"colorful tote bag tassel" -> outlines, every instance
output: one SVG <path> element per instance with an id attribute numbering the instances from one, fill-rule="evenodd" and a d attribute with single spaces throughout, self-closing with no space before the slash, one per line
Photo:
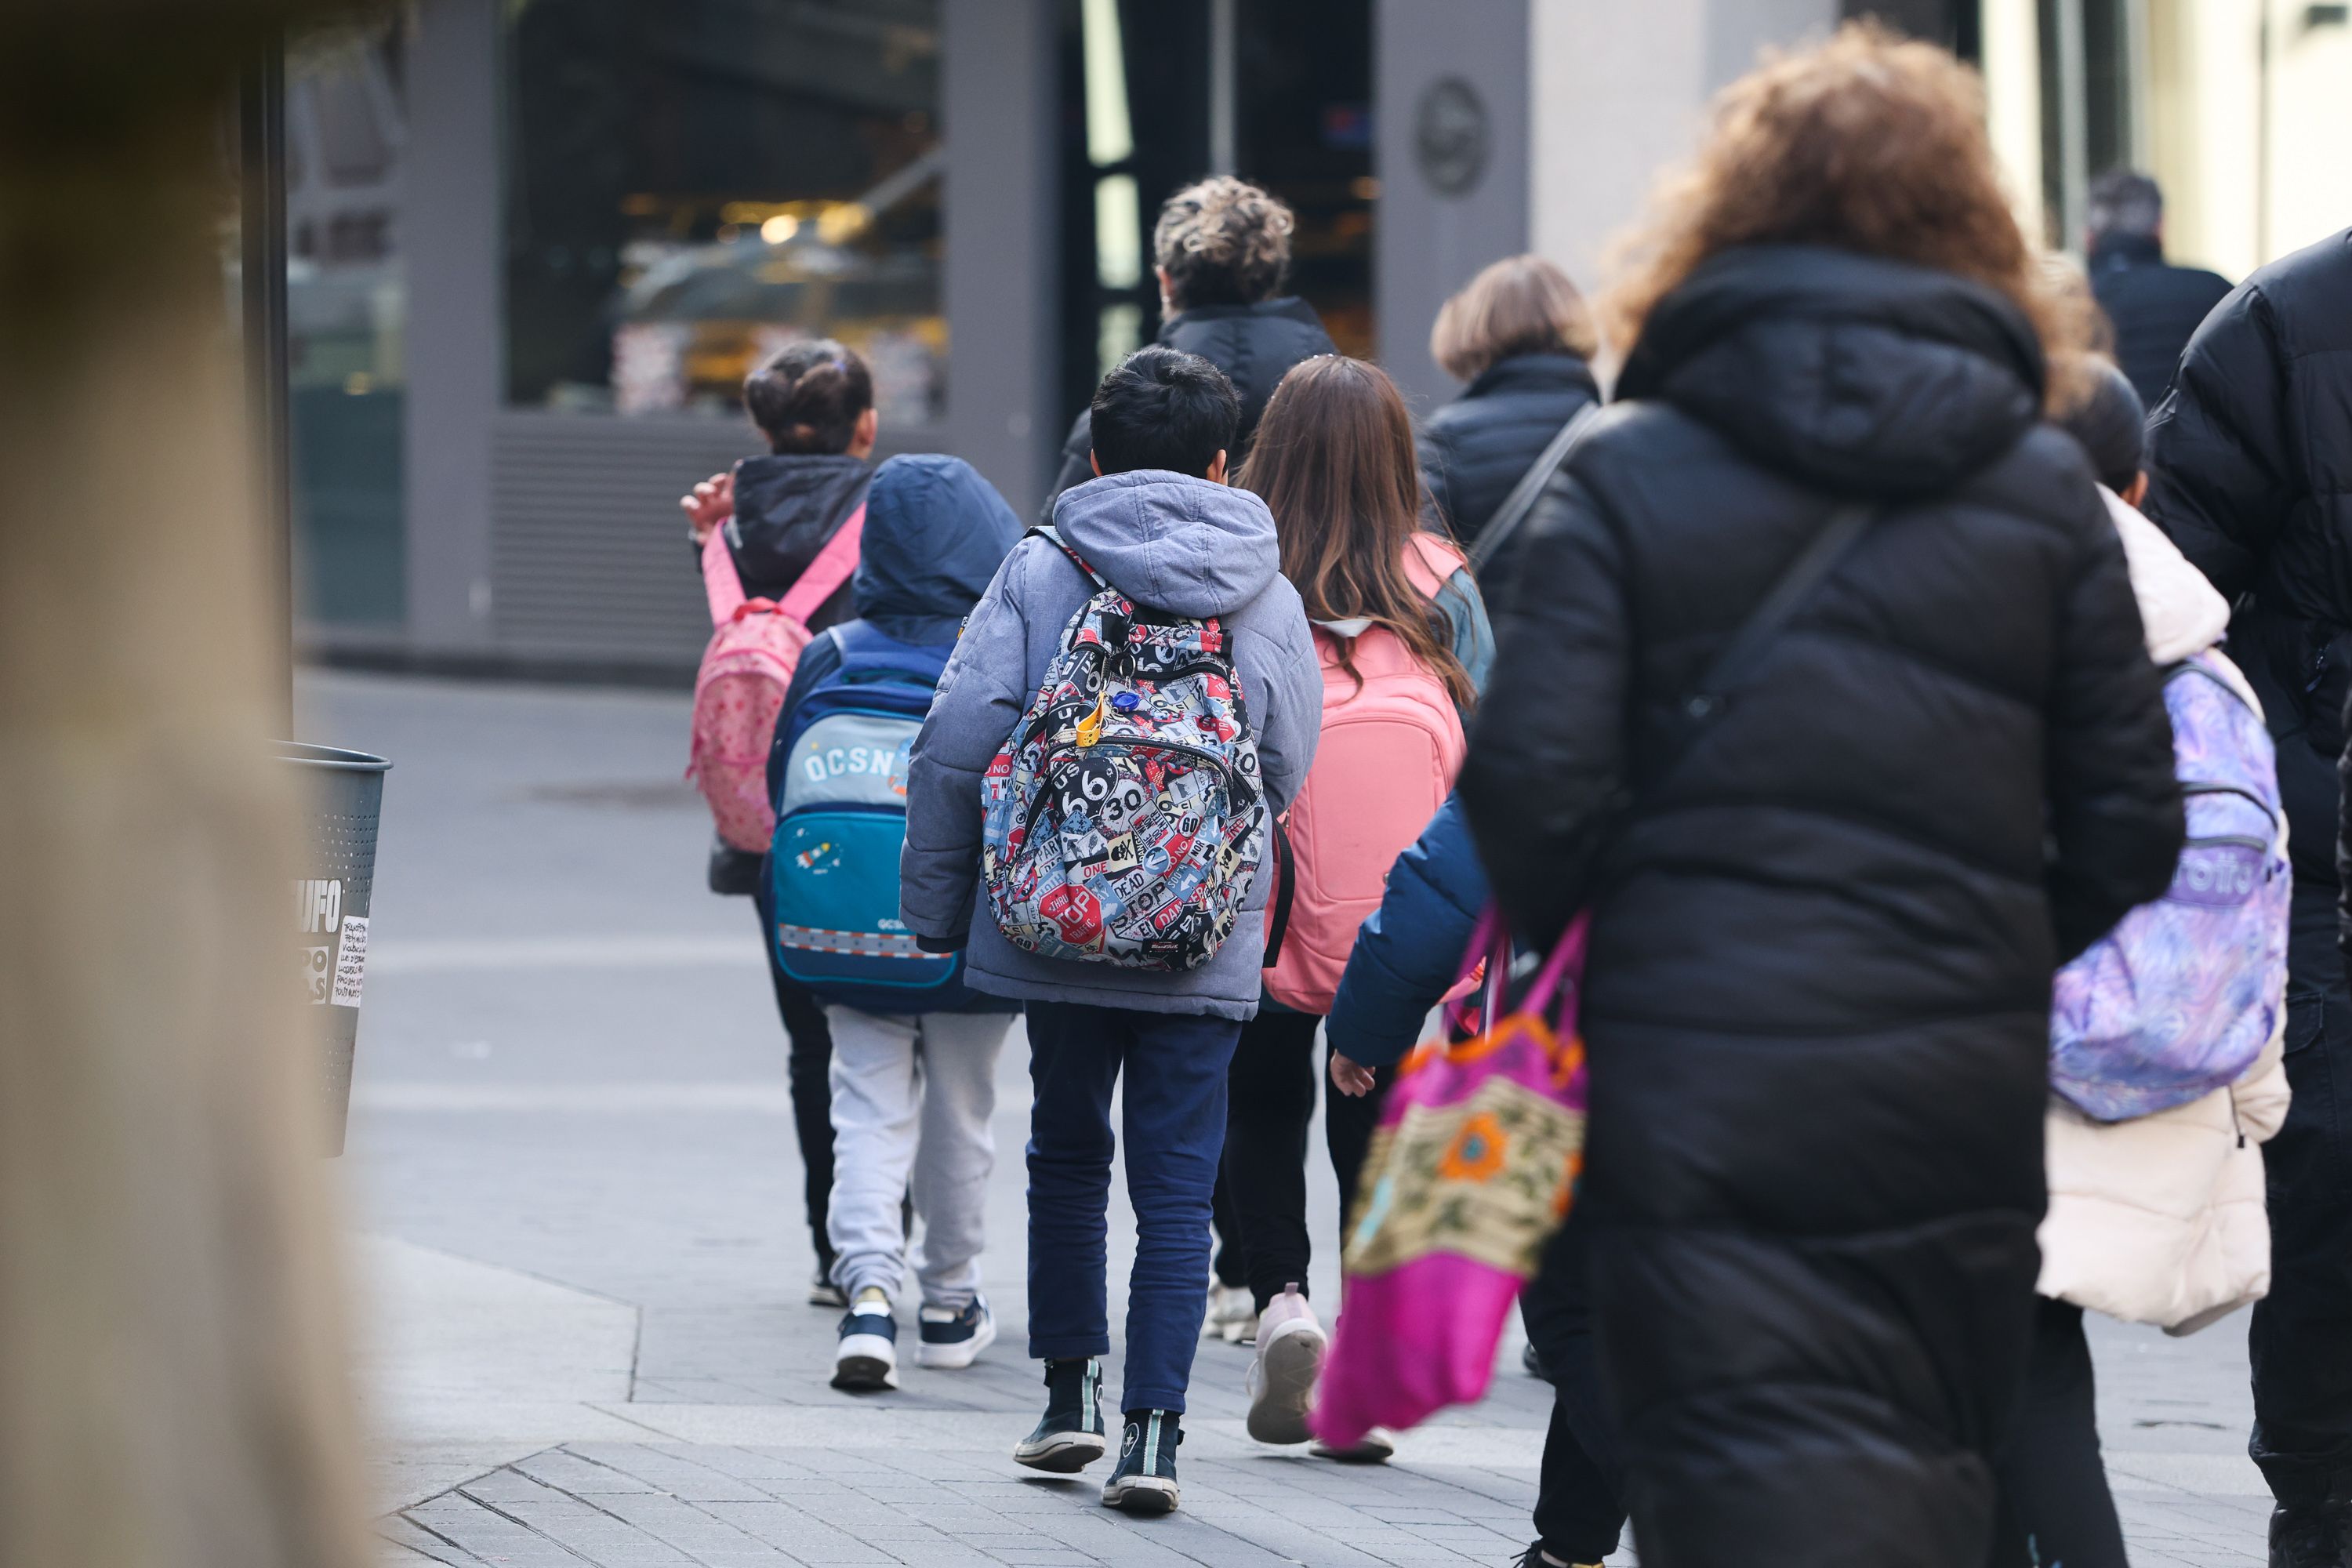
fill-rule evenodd
<path id="1" fill-rule="evenodd" d="M 1373 1426 L 1406 1429 L 1445 1406 L 1476 1402 L 1488 1389 L 1507 1311 L 1567 1214 L 1583 1152 L 1587 1096 L 1584 1049 L 1576 1027 L 1577 997 L 1587 944 L 1587 917 L 1577 918 L 1513 1011 L 1498 1017 L 1509 959 L 1509 936 L 1492 907 L 1482 919 L 1461 967 L 1466 983 L 1483 963 L 1488 980 L 1482 1018 L 1457 1003 L 1449 1010 L 1449 1037 L 1418 1047 L 1390 1091 L 1365 1165 L 1353 1228 L 1343 1254 L 1344 1299 L 1309 1426 L 1326 1445 L 1353 1447 Z"/>

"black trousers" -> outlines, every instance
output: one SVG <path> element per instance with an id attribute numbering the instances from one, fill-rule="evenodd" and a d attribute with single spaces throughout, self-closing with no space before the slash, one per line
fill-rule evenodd
<path id="1" fill-rule="evenodd" d="M 2000 1493 L 1992 1566 L 2000 1568 L 2126 1568 L 2127 1560 L 2116 1509 L 2105 1473 L 2095 1420 L 2094 1369 L 2080 1306 L 2041 1297 L 2028 1366 L 2027 1384 L 2004 1447 L 1994 1461 Z"/>
<path id="2" fill-rule="evenodd" d="M 1260 1310 L 1290 1282 L 1307 1289 L 1311 1246 L 1307 1226 L 1306 1160 L 1321 1068 L 1314 1045 L 1321 1016 L 1265 1008 L 1243 1027 L 1229 1076 L 1227 1127 L 1222 1169 L 1230 1227 L 1221 1214 L 1219 1233 L 1239 1256 L 1241 1270 Z M 1380 1113 L 1380 1094 L 1391 1075 L 1384 1070 L 1375 1092 L 1360 1098 L 1332 1094 L 1327 1108 L 1327 1144 L 1340 1192 L 1342 1237 L 1351 1218 L 1358 1178 Z"/>
<path id="3" fill-rule="evenodd" d="M 2291 933 L 2284 1063 L 2293 1096 L 2284 1125 L 2263 1148 L 2272 1245 L 2273 1279 L 2269 1296 L 2252 1310 L 2250 1336 L 2255 1415 L 2250 1450 L 2279 1501 L 2291 1505 L 2315 1503 L 2352 1486 L 2352 995 L 2336 939 L 2336 888 L 2296 889 Z"/>
<path id="4" fill-rule="evenodd" d="M 1548 1247 L 1540 1268 L 1522 1293 L 1522 1311 L 1530 1341 L 1554 1389 L 1554 1405 L 1544 1447 L 1534 1523 L 1543 1551 L 1570 1563 L 1597 1563 L 1618 1545 L 1627 1517 L 1622 1502 L 1622 1463 L 1603 1397 L 1584 1277 L 1588 1263 L 1587 1224 L 1574 1212 Z"/>
<path id="5" fill-rule="evenodd" d="M 755 900 L 777 1007 L 788 1037 L 788 1079 L 796 1133 L 804 1166 L 804 1202 L 807 1222 L 821 1273 L 829 1274 L 835 1258 L 826 1229 L 829 1200 L 834 1176 L 834 1131 L 830 1118 L 829 1067 L 833 1049 L 828 1023 L 818 999 L 786 977 L 777 963 L 769 936 L 765 895 Z"/>

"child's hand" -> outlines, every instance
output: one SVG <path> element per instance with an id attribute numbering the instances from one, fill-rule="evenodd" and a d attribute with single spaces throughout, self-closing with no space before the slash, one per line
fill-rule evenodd
<path id="1" fill-rule="evenodd" d="M 1335 1050 L 1330 1058 L 1329 1073 L 1333 1086 L 1338 1091 L 1352 1098 L 1360 1098 L 1370 1091 L 1375 1083 L 1374 1070 L 1355 1062 Z"/>
<path id="2" fill-rule="evenodd" d="M 689 520 L 695 543 L 700 545 L 706 542 L 710 531 L 731 518 L 734 507 L 732 471 L 719 473 L 695 485 L 691 493 L 680 499 L 680 505 Z"/>

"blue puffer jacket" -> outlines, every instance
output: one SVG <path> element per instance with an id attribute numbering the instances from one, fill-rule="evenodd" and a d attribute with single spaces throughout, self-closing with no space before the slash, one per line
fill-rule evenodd
<path id="1" fill-rule="evenodd" d="M 1417 839 L 1393 864 L 1381 906 L 1361 926 L 1326 1025 L 1332 1049 L 1366 1067 L 1390 1066 L 1415 1045 L 1424 1016 L 1452 984 L 1490 889 L 1457 799 L 1450 796 Z"/>

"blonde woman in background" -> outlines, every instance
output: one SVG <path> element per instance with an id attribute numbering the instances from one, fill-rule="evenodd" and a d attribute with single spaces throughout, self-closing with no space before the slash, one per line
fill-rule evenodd
<path id="1" fill-rule="evenodd" d="M 1458 398 L 1428 415 L 1420 436 L 1420 461 L 1432 496 L 1451 533 L 1465 549 L 1473 545 L 1501 503 L 1562 426 L 1601 396 L 1589 363 L 1598 342 L 1590 310 L 1567 274 L 1541 257 L 1522 254 L 1490 264 L 1442 307 L 1431 334 L 1431 353 L 1450 376 L 1467 384 Z"/>

